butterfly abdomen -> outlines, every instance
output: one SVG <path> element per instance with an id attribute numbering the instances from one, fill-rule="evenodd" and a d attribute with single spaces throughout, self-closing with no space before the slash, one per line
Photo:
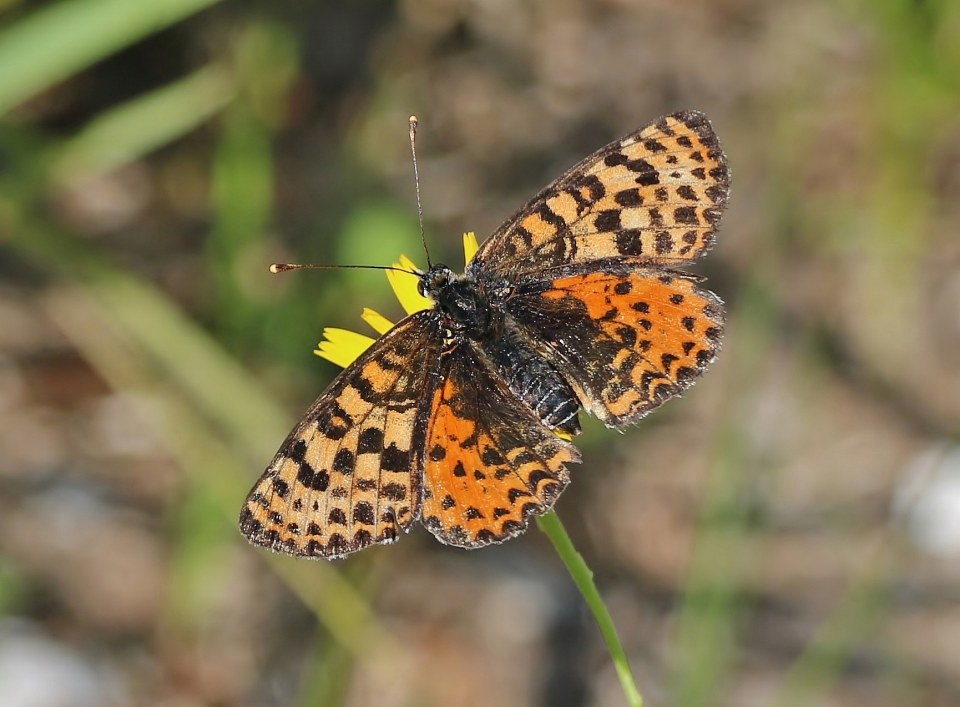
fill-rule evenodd
<path id="1" fill-rule="evenodd" d="M 580 403 L 570 387 L 553 365 L 539 354 L 518 334 L 508 326 L 498 335 L 493 335 L 478 342 L 495 365 L 513 393 L 531 408 L 543 424 L 550 428 L 573 435 L 580 433 L 580 426 L 577 414 L 580 409 Z"/>

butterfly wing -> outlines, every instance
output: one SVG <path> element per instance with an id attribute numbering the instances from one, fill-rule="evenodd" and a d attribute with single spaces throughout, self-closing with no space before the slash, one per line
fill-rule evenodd
<path id="1" fill-rule="evenodd" d="M 283 444 L 271 464 L 250 492 L 240 517 L 240 530 L 252 543 L 295 556 L 338 557 L 375 543 L 391 543 L 420 516 L 424 441 L 429 401 L 432 394 L 443 340 L 437 311 L 429 310 L 411 315 L 388 332 L 337 377 Z"/>
<path id="2" fill-rule="evenodd" d="M 578 274 L 520 286 L 506 302 L 507 311 L 566 377 L 587 409 L 610 427 L 620 427 L 636 422 L 645 414 L 691 385 L 715 357 L 723 327 L 722 302 L 711 292 L 699 289 L 693 276 L 657 269 L 635 268 L 622 264 L 605 270 L 588 269 Z"/>
<path id="3" fill-rule="evenodd" d="M 687 111 L 667 116 L 605 147 L 579 163 L 536 196 L 483 243 L 467 272 L 479 280 L 508 279 L 516 283 L 525 274 L 608 259 L 629 259 L 651 265 L 674 267 L 699 257 L 713 244 L 715 227 L 725 206 L 729 189 L 729 173 L 724 155 L 709 120 L 699 112 Z"/>
<path id="4" fill-rule="evenodd" d="M 474 548 L 505 540 L 524 531 L 530 516 L 547 511 L 570 479 L 564 465 L 581 460 L 579 452 L 572 444 L 558 437 L 540 422 L 533 412 L 516 397 L 473 342 L 462 340 L 444 355 L 441 384 L 433 391 L 427 433 L 422 522 L 441 542 L 467 548 Z"/>

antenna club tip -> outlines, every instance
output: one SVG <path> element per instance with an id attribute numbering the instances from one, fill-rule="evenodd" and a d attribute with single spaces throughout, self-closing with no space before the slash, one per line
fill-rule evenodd
<path id="1" fill-rule="evenodd" d="M 277 274 L 285 271 L 289 269 L 285 264 L 278 263 L 274 263 L 269 266 L 269 272 L 273 274 Z"/>
<path id="2" fill-rule="evenodd" d="M 419 121 L 416 115 L 411 114 L 408 119 L 410 126 L 415 128 L 418 124 Z"/>

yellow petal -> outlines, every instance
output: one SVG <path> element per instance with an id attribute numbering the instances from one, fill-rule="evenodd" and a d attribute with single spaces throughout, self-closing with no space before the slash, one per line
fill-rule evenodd
<path id="1" fill-rule="evenodd" d="M 391 270 L 387 270 L 386 275 L 395 295 L 407 314 L 412 314 L 416 312 L 432 308 L 433 304 L 431 300 L 420 295 L 417 286 L 420 279 L 415 275 Z M 401 254 L 399 262 L 393 263 L 394 267 L 412 271 L 419 270 L 411 260 L 405 256 Z"/>
<path id="2" fill-rule="evenodd" d="M 376 341 L 372 338 L 349 330 L 335 328 L 324 328 L 323 333 L 324 339 L 319 342 L 318 348 L 313 352 L 318 356 L 342 367 L 348 366 Z"/>
<path id="3" fill-rule="evenodd" d="M 467 232 L 463 234 L 463 242 L 465 263 L 469 264 L 475 255 L 479 248 L 479 246 L 475 232 Z"/>
<path id="4" fill-rule="evenodd" d="M 370 308 L 364 308 L 361 314 L 361 318 L 379 334 L 384 334 L 393 327 L 393 323 L 381 314 Z"/>

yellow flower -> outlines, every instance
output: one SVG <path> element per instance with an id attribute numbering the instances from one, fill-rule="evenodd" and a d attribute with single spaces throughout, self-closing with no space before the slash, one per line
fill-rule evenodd
<path id="1" fill-rule="evenodd" d="M 323 330 L 323 337 L 314 353 L 338 366 L 345 367 L 351 363 L 375 342 L 375 338 L 349 330 L 329 327 Z M 396 297 L 408 315 L 433 307 L 433 302 L 418 293 L 418 279 L 416 275 L 389 270 L 385 273 Z M 359 317 L 381 336 L 395 324 L 371 308 L 364 308 Z M 465 262 L 469 263 L 479 248 L 475 233 L 469 232 L 463 235 Z M 398 262 L 393 263 L 394 267 L 410 271 L 418 270 L 415 264 L 405 255 L 401 255 Z"/>

